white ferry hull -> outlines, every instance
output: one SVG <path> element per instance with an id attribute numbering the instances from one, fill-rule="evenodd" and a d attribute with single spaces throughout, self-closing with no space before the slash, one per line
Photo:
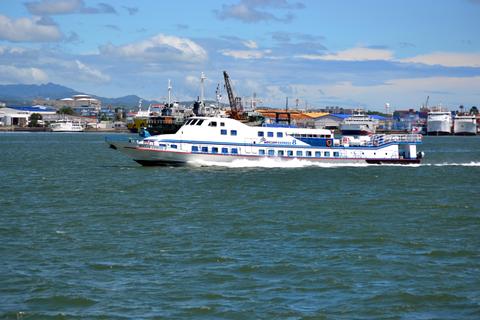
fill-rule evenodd
<path id="1" fill-rule="evenodd" d="M 477 133 L 477 126 L 475 122 L 461 121 L 456 120 L 455 122 L 454 120 L 454 134 L 457 135 L 476 135 Z"/>
<path id="2" fill-rule="evenodd" d="M 452 119 L 451 114 L 447 111 L 432 111 L 428 113 L 427 122 L 427 135 L 448 135 L 452 133 Z"/>
<path id="3" fill-rule="evenodd" d="M 264 159 L 279 161 L 292 161 L 297 160 L 321 163 L 332 163 L 349 164 L 370 163 L 374 164 L 393 163 L 403 164 L 420 163 L 423 153 L 417 153 L 415 146 L 421 142 L 421 135 L 375 135 L 357 138 L 353 137 L 344 137 L 340 139 L 335 139 L 331 131 L 323 129 L 314 129 L 279 127 L 251 127 L 232 119 L 209 117 L 195 117 L 188 120 L 177 133 L 171 134 L 123 140 L 117 136 L 107 137 L 106 142 L 110 147 L 124 153 L 140 164 L 147 166 L 152 165 L 198 165 L 234 162 L 240 160 L 260 161 Z"/>
<path id="4" fill-rule="evenodd" d="M 353 115 L 352 117 L 348 118 L 341 123 L 340 128 L 343 135 L 367 135 L 375 133 L 376 129 L 375 121 L 371 118 L 367 116 L 363 115 Z"/>
<path id="5" fill-rule="evenodd" d="M 451 124 L 449 121 L 435 120 L 431 120 L 427 122 L 427 134 L 430 135 L 447 135 L 451 134 Z"/>
<path id="6" fill-rule="evenodd" d="M 375 130 L 365 125 L 355 125 L 343 124 L 340 129 L 343 135 L 367 135 L 375 133 Z"/>

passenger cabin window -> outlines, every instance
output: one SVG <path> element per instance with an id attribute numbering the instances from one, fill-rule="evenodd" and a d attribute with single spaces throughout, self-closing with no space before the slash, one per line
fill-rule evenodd
<path id="1" fill-rule="evenodd" d="M 227 130 L 225 129 L 221 129 L 221 135 L 227 135 Z"/>
<path id="2" fill-rule="evenodd" d="M 228 148 L 222 148 L 222 152 L 223 154 L 227 154 L 228 152 Z"/>
<path id="3" fill-rule="evenodd" d="M 324 156 L 326 157 L 330 157 L 330 152 L 326 151 L 328 152 L 324 152 Z"/>
<path id="4" fill-rule="evenodd" d="M 258 131 L 258 137 L 264 137 L 264 132 L 262 131 Z"/>
<path id="5" fill-rule="evenodd" d="M 205 120 L 201 119 L 196 123 L 197 126 L 201 126 L 204 121 Z"/>
<path id="6" fill-rule="evenodd" d="M 189 125 L 192 121 L 192 119 L 190 119 L 186 121 L 185 125 Z"/>
<path id="7" fill-rule="evenodd" d="M 220 126 L 223 127 L 225 126 L 225 123 L 224 122 L 220 122 Z"/>
<path id="8" fill-rule="evenodd" d="M 301 151 L 297 151 L 296 154 L 296 156 L 301 156 L 299 157 L 303 156 L 303 152 Z"/>
<path id="9" fill-rule="evenodd" d="M 283 150 L 279 150 L 278 152 L 278 156 L 284 156 L 284 151 Z"/>
<path id="10" fill-rule="evenodd" d="M 192 146 L 192 152 L 198 152 L 198 146 Z"/>
<path id="11" fill-rule="evenodd" d="M 277 132 L 277 138 L 282 138 L 283 137 L 283 133 L 281 132 Z"/>
<path id="12" fill-rule="evenodd" d="M 272 132 L 268 132 L 267 135 L 269 137 L 273 137 L 274 135 L 274 133 Z"/>
<path id="13" fill-rule="evenodd" d="M 259 151 L 259 155 L 265 155 L 265 150 L 261 149 Z"/>
<path id="14" fill-rule="evenodd" d="M 310 151 L 306 151 L 306 155 L 307 157 L 311 157 L 312 156 L 312 152 Z"/>
<path id="15" fill-rule="evenodd" d="M 189 124 L 191 125 L 195 125 L 197 123 L 198 119 L 193 119 L 191 123 Z"/>
<path id="16" fill-rule="evenodd" d="M 177 149 L 177 145 L 176 144 L 172 144 L 171 147 L 173 149 Z"/>
<path id="17" fill-rule="evenodd" d="M 218 153 L 218 147 L 212 147 L 211 152 L 214 153 Z"/>
<path id="18" fill-rule="evenodd" d="M 333 156 L 335 157 L 339 157 L 339 152 L 333 152 Z"/>
<path id="19" fill-rule="evenodd" d="M 315 153 L 315 157 L 321 157 L 321 152 L 320 151 L 316 151 Z"/>
<path id="20" fill-rule="evenodd" d="M 288 150 L 287 153 L 288 156 L 293 156 L 293 151 L 292 150 Z"/>
<path id="21" fill-rule="evenodd" d="M 275 154 L 274 150 L 268 150 L 268 155 L 270 156 L 274 156 Z"/>
<path id="22" fill-rule="evenodd" d="M 232 154 L 238 154 L 238 149 L 236 148 L 232 148 L 231 151 Z"/>
<path id="23" fill-rule="evenodd" d="M 237 130 L 231 130 L 230 133 L 232 136 L 237 136 Z"/>
<path id="24" fill-rule="evenodd" d="M 211 122 L 210 122 L 208 126 L 212 127 L 216 127 L 217 126 L 217 122 L 213 121 Z"/>
<path id="25" fill-rule="evenodd" d="M 202 152 L 208 152 L 208 147 L 203 147 L 201 148 Z"/>

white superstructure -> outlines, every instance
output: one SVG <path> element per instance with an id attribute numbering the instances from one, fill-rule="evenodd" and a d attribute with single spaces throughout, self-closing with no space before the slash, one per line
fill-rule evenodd
<path id="1" fill-rule="evenodd" d="M 367 135 L 375 133 L 376 129 L 377 121 L 369 116 L 362 113 L 357 113 L 359 114 L 354 114 L 343 121 L 340 126 L 340 129 L 343 135 Z"/>
<path id="2" fill-rule="evenodd" d="M 111 147 L 125 153 L 142 165 L 187 164 L 202 161 L 229 162 L 240 159 L 257 160 L 267 157 L 285 161 L 296 159 L 325 162 L 360 163 L 419 163 L 422 156 L 417 153 L 416 147 L 421 141 L 421 135 L 375 135 L 354 139 L 347 137 L 336 139 L 330 130 L 301 128 L 260 126 L 256 127 L 246 125 L 234 119 L 215 117 L 192 117 L 174 134 L 169 134 L 153 136 L 142 139 L 130 139 L 126 141 L 121 141 L 116 137 L 107 137 L 106 141 Z"/>
<path id="3" fill-rule="evenodd" d="M 52 132 L 81 132 L 85 130 L 84 124 L 83 126 L 82 123 L 78 121 L 69 120 L 65 119 L 60 119 L 62 120 L 57 120 L 57 121 L 50 124 L 50 127 Z"/>
<path id="4" fill-rule="evenodd" d="M 457 135 L 476 135 L 477 133 L 477 129 L 476 116 L 474 115 L 459 115 L 457 114 L 454 118 L 454 134 Z"/>
<path id="5" fill-rule="evenodd" d="M 446 111 L 429 111 L 427 119 L 427 135 L 446 135 L 451 134 L 452 122 L 452 118 L 450 112 Z"/>

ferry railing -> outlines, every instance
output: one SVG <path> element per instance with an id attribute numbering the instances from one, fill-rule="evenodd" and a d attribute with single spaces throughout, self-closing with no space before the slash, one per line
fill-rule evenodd
<path id="1" fill-rule="evenodd" d="M 420 134 L 395 134 L 391 135 L 373 135 L 371 139 L 371 143 L 375 146 L 384 145 L 384 144 L 393 143 L 420 143 L 422 140 L 422 135 Z"/>
<path id="2" fill-rule="evenodd" d="M 360 147 L 377 146 L 381 146 L 390 143 L 421 143 L 423 135 L 419 134 L 399 134 L 389 135 L 377 134 L 371 136 L 370 139 L 360 140 L 352 140 L 348 139 L 344 140 L 339 140 L 335 141 L 335 146 L 343 146 Z"/>

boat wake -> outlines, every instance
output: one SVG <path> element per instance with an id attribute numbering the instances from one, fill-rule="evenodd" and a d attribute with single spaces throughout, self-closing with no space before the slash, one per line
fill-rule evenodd
<path id="1" fill-rule="evenodd" d="M 413 164 L 384 164 L 352 163 L 328 163 L 313 161 L 295 159 L 287 161 L 283 161 L 269 158 L 258 160 L 249 160 L 243 159 L 230 162 L 221 162 L 200 160 L 190 163 L 195 166 L 204 167 L 215 167 L 238 168 L 301 168 L 308 167 L 331 168 L 341 168 L 350 167 L 354 168 L 356 167 L 360 168 L 369 167 L 403 167 L 407 168 L 428 167 L 460 166 L 469 167 L 480 167 L 480 162 L 458 163 L 435 163 Z"/>
<path id="2" fill-rule="evenodd" d="M 191 164 L 201 166 L 214 166 L 218 167 L 239 168 L 294 168 L 315 167 L 328 168 L 351 167 L 364 167 L 379 166 L 374 164 L 360 163 L 355 164 L 353 163 L 321 163 L 313 161 L 293 159 L 294 160 L 284 161 L 273 159 L 266 158 L 259 160 L 235 160 L 231 162 L 219 162 L 198 160 Z"/>
<path id="3" fill-rule="evenodd" d="M 455 166 L 474 167 L 480 167 L 480 162 L 476 162 L 472 161 L 473 162 L 465 163 L 436 163 L 426 164 L 422 164 L 422 166 L 436 166 L 440 167 L 449 166 Z"/>

